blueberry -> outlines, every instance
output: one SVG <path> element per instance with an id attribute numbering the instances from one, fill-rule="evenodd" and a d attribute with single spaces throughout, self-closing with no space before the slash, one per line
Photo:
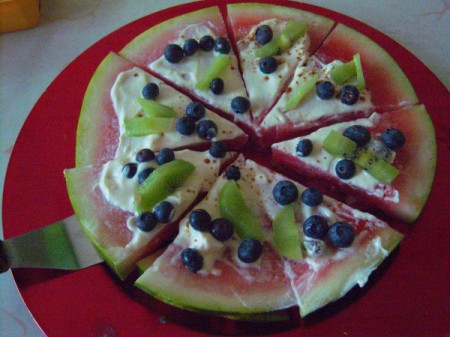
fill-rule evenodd
<path id="1" fill-rule="evenodd" d="M 355 165 L 353 161 L 348 159 L 343 159 L 343 160 L 338 161 L 335 167 L 335 171 L 338 177 L 342 179 L 348 179 L 352 178 L 355 174 L 356 169 Z"/>
<path id="2" fill-rule="evenodd" d="M 306 236 L 316 239 L 323 239 L 327 234 L 328 228 L 328 224 L 326 220 L 321 216 L 317 215 L 313 215 L 308 218 L 307 218 L 303 224 L 303 231 Z"/>
<path id="3" fill-rule="evenodd" d="M 352 105 L 356 103 L 358 101 L 359 97 L 359 93 L 358 89 L 354 86 L 350 85 L 346 85 L 340 90 L 339 95 L 340 101 L 344 104 L 348 105 Z"/>
<path id="4" fill-rule="evenodd" d="M 278 64 L 277 60 L 274 57 L 270 56 L 265 56 L 267 57 L 262 57 L 259 61 L 259 67 L 260 71 L 266 74 L 269 74 L 275 72 L 277 68 Z"/>
<path id="5" fill-rule="evenodd" d="M 316 87 L 316 93 L 319 98 L 324 100 L 332 98 L 334 95 L 335 91 L 334 87 L 332 83 L 328 81 L 322 81 L 318 83 Z"/>
<path id="6" fill-rule="evenodd" d="M 189 271 L 196 273 L 198 271 L 203 268 L 203 258 L 201 254 L 199 253 L 197 249 L 189 248 L 187 248 L 183 250 L 181 254 L 181 258 L 183 265 L 187 267 Z"/>
<path id="7" fill-rule="evenodd" d="M 194 133 L 196 128 L 195 120 L 192 118 L 188 116 L 185 116 L 178 118 L 176 122 L 176 131 L 181 134 L 184 135 L 190 135 Z"/>
<path id="8" fill-rule="evenodd" d="M 263 250 L 263 246 L 261 242 L 255 239 L 249 238 L 247 238 L 241 242 L 238 248 L 238 255 L 239 259 L 243 262 L 248 263 L 256 262 L 259 258 L 261 255 Z"/>
<path id="9" fill-rule="evenodd" d="M 279 182 L 274 186 L 273 191 L 273 196 L 276 201 L 281 205 L 286 205 L 291 203 L 298 199 L 298 190 L 295 184 L 288 180 L 284 180 Z"/>
<path id="10" fill-rule="evenodd" d="M 164 201 L 160 203 L 155 207 L 155 212 L 157 220 L 161 223 L 169 223 L 172 219 L 174 215 L 175 211 L 174 207 L 170 202 Z"/>
<path id="11" fill-rule="evenodd" d="M 224 81 L 220 78 L 216 78 L 212 80 L 210 84 L 210 89 L 215 95 L 219 95 L 223 92 L 224 88 Z"/>
<path id="12" fill-rule="evenodd" d="M 225 155 L 227 151 L 227 147 L 225 143 L 224 142 L 216 141 L 217 142 L 213 142 L 209 150 L 209 153 L 215 158 L 223 158 Z"/>
<path id="13" fill-rule="evenodd" d="M 194 54 L 199 50 L 200 46 L 196 39 L 188 39 L 184 41 L 183 49 L 184 55 L 188 56 L 192 56 Z"/>
<path id="14" fill-rule="evenodd" d="M 155 155 L 153 151 L 151 149 L 145 148 L 140 150 L 139 150 L 136 155 L 136 158 L 135 158 L 138 163 L 148 162 L 153 160 L 155 159 Z"/>
<path id="15" fill-rule="evenodd" d="M 212 236 L 216 239 L 221 242 L 223 242 L 227 240 L 232 237 L 234 231 L 232 223 L 228 220 L 224 218 L 217 218 L 212 222 L 211 227 L 209 230 Z"/>
<path id="16" fill-rule="evenodd" d="M 209 120 L 201 120 L 197 125 L 197 132 L 198 134 L 201 138 L 210 140 L 216 136 L 218 130 L 217 126 L 213 121 Z"/>
<path id="17" fill-rule="evenodd" d="M 165 57 L 168 62 L 173 63 L 177 63 L 181 61 L 183 57 L 183 50 L 179 45 L 175 44 L 170 44 L 165 48 L 164 55 Z"/>
<path id="18" fill-rule="evenodd" d="M 345 222 L 336 222 L 329 228 L 328 233 L 328 238 L 331 244 L 338 248 L 342 248 L 349 247 L 352 243 L 355 237 L 354 228 L 349 224 Z"/>
<path id="19" fill-rule="evenodd" d="M 236 165 L 231 165 L 230 168 L 229 166 L 225 172 L 225 177 L 229 180 L 234 180 L 236 181 L 240 179 L 240 171 L 239 167 L 235 166 Z"/>
<path id="20" fill-rule="evenodd" d="M 400 130 L 392 128 L 385 130 L 380 137 L 381 142 L 388 148 L 394 151 L 402 147 L 404 144 L 406 140 L 404 135 Z"/>
<path id="21" fill-rule="evenodd" d="M 145 169 L 140 172 L 139 171 L 138 178 L 138 183 L 141 184 L 147 179 L 154 170 L 155 169 L 150 167 Z"/>
<path id="22" fill-rule="evenodd" d="M 248 111 L 250 107 L 250 103 L 248 99 L 244 97 L 238 96 L 237 95 L 231 102 L 231 107 L 234 112 L 238 114 L 242 114 Z"/>
<path id="23" fill-rule="evenodd" d="M 227 54 L 230 52 L 231 48 L 231 46 L 229 42 L 226 38 L 222 37 L 218 37 L 214 42 L 214 50 L 219 53 L 222 54 Z"/>
<path id="24" fill-rule="evenodd" d="M 214 47 L 214 41 L 213 37 L 209 36 L 210 35 L 206 35 L 202 37 L 199 42 L 199 46 L 202 51 L 207 51 L 205 52 L 211 51 Z"/>
<path id="25" fill-rule="evenodd" d="M 137 171 L 137 165 L 134 163 L 128 163 L 122 167 L 122 173 L 126 178 L 130 179 L 134 177 Z"/>
<path id="26" fill-rule="evenodd" d="M 159 87 L 156 83 L 150 82 L 152 83 L 147 83 L 144 87 L 142 91 L 142 94 L 145 99 L 152 99 L 156 98 L 159 94 Z"/>
<path id="27" fill-rule="evenodd" d="M 273 32 L 270 26 L 266 25 L 261 25 L 256 29 L 255 36 L 256 41 L 262 45 L 266 44 L 272 40 L 273 36 Z"/>
<path id="28" fill-rule="evenodd" d="M 169 162 L 173 161 L 175 159 L 175 155 L 173 150 L 166 148 L 162 148 L 156 157 L 156 161 L 158 165 L 162 165 Z"/>
<path id="29" fill-rule="evenodd" d="M 155 214 L 155 213 L 146 211 L 148 212 L 143 212 L 138 215 L 136 222 L 137 227 L 141 230 L 145 232 L 149 232 L 155 228 L 158 222 L 157 218 Z"/>
<path id="30" fill-rule="evenodd" d="M 192 211 L 189 216 L 189 222 L 192 228 L 199 231 L 203 232 L 208 231 L 211 227 L 212 219 L 210 215 L 206 210 L 200 209 L 195 209 L 197 210 Z"/>
<path id="31" fill-rule="evenodd" d="M 186 110 L 186 115 L 192 118 L 196 121 L 197 121 L 204 117 L 205 115 L 205 108 L 201 103 L 195 102 L 191 102 L 187 105 Z"/>
<path id="32" fill-rule="evenodd" d="M 317 206 L 321 204 L 323 200 L 323 195 L 321 191 L 315 188 L 308 188 L 303 191 L 303 192 L 301 196 L 302 202 L 307 205 L 313 207 Z"/>
<path id="33" fill-rule="evenodd" d="M 301 157 L 304 157 L 309 156 L 312 151 L 313 147 L 313 143 L 308 139 L 303 139 L 299 141 L 296 147 L 296 154 Z"/>
<path id="34" fill-rule="evenodd" d="M 358 125 L 352 125 L 344 130 L 343 135 L 352 140 L 360 147 L 363 146 L 369 142 L 371 138 L 370 132 L 364 126 Z"/>

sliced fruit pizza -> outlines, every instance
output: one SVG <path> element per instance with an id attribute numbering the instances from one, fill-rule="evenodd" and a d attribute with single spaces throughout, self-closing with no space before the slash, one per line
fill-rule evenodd
<path id="1" fill-rule="evenodd" d="M 436 156 L 434 129 L 425 107 L 421 106 L 408 79 L 390 55 L 372 40 L 352 29 L 325 17 L 301 10 L 268 4 L 237 3 L 195 11 L 161 23 L 141 33 L 116 54 L 111 52 L 98 67 L 86 91 L 77 132 L 77 168 L 65 171 L 70 197 L 76 213 L 89 237 L 110 266 L 124 280 L 142 257 L 158 250 L 157 254 L 140 263 L 143 273 L 136 281 L 137 286 L 158 299 L 186 309 L 240 317 L 297 306 L 303 316 L 343 296 L 355 285 L 363 286 L 371 273 L 399 243 L 403 236 L 377 217 L 356 209 L 369 205 L 382 210 L 376 216 L 412 222 L 420 215 L 432 185 Z M 320 189 L 302 186 L 299 182 L 320 185 Z M 231 165 L 236 152 L 245 152 Z M 175 237 L 165 249 L 162 244 Z M 295 181 L 274 170 L 289 174 Z M 340 201 L 356 201 L 349 206 Z"/>

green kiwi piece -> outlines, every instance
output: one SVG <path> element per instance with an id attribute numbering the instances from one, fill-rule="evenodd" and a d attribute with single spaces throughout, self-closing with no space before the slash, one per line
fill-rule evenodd
<path id="1" fill-rule="evenodd" d="M 359 151 L 355 159 L 352 160 L 356 163 L 355 164 L 364 169 L 367 169 L 371 164 L 377 160 L 377 157 L 373 154 L 369 152 L 365 151 Z"/>
<path id="2" fill-rule="evenodd" d="M 349 61 L 349 62 L 338 65 L 334 67 L 330 70 L 330 75 L 331 77 L 336 83 L 341 85 L 351 78 L 356 75 L 356 69 L 355 64 L 353 60 Z"/>
<path id="3" fill-rule="evenodd" d="M 309 79 L 301 85 L 299 89 L 293 94 L 291 96 L 287 101 L 285 105 L 285 110 L 287 111 L 295 109 L 299 104 L 301 100 L 311 92 L 315 86 L 315 85 L 318 80 L 318 75 L 316 74 Z"/>
<path id="4" fill-rule="evenodd" d="M 367 168 L 367 172 L 380 182 L 385 185 L 389 185 L 397 177 L 399 170 L 389 163 L 382 159 L 378 159 L 371 164 Z"/>
<path id="5" fill-rule="evenodd" d="M 361 90 L 365 88 L 365 80 L 362 67 L 360 56 L 359 52 L 358 54 L 353 55 L 353 61 L 355 66 L 356 74 L 357 81 L 356 86 L 358 90 Z"/>
<path id="6" fill-rule="evenodd" d="M 334 130 L 331 130 L 327 137 L 325 139 L 323 143 L 323 148 L 330 153 L 335 156 L 340 157 L 353 157 L 355 152 L 357 148 L 357 144 L 352 140 L 346 137 Z"/>
<path id="7" fill-rule="evenodd" d="M 171 107 L 164 105 L 153 100 L 146 99 L 144 98 L 138 97 L 137 100 L 147 117 L 170 118 L 174 118 L 178 116 L 177 112 Z"/>
<path id="8" fill-rule="evenodd" d="M 303 253 L 301 247 L 301 241 L 299 227 L 295 221 L 294 208 L 294 204 L 292 203 L 286 206 L 285 206 L 279 210 L 273 222 L 273 240 L 275 249 L 280 255 L 293 260 L 303 260 Z"/>
<path id="9" fill-rule="evenodd" d="M 221 74 L 230 66 L 230 58 L 228 55 L 220 54 L 215 59 L 213 63 L 208 70 L 204 77 L 199 80 L 195 85 L 197 89 L 204 90 L 208 89 L 212 80 L 216 78 L 220 78 Z"/>
<path id="10" fill-rule="evenodd" d="M 130 137 L 139 137 L 148 135 L 153 134 L 163 133 L 170 130 L 172 128 L 175 118 L 145 117 L 138 117 L 136 118 L 126 119 L 124 123 L 125 123 L 125 136 Z"/>

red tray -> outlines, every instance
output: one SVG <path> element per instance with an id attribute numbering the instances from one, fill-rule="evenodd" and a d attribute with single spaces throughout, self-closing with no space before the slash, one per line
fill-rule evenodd
<path id="1" fill-rule="evenodd" d="M 261 335 L 265 334 L 315 336 L 446 336 L 450 330 L 449 276 L 448 203 L 448 169 L 449 147 L 449 93 L 437 78 L 414 56 L 387 36 L 360 22 L 338 13 L 311 5 L 278 0 L 266 2 L 295 7 L 323 15 L 354 28 L 376 41 L 396 59 L 414 86 L 421 103 L 425 104 L 435 124 L 438 144 L 438 163 L 433 190 L 422 215 L 414 225 L 392 224 L 406 235 L 399 248 L 371 277 L 364 289 L 355 288 L 344 298 L 301 320 L 296 317 L 295 309 L 289 312 L 293 318 L 290 323 L 244 323 L 183 311 L 163 304 L 141 293 L 131 285 L 122 283 L 102 264 L 78 272 L 65 272 L 49 270 L 14 270 L 13 274 L 24 300 L 40 327 L 48 336 L 204 336 L 209 334 Z M 171 17 L 216 4 L 224 8 L 226 2 L 217 0 L 192 3 L 171 8 L 150 15 L 124 26 L 98 42 L 80 55 L 59 75 L 42 95 L 32 110 L 20 133 L 11 156 L 5 180 L 3 211 L 4 237 L 8 238 L 43 226 L 73 213 L 66 191 L 63 170 L 74 166 L 76 128 L 84 93 L 95 69 L 109 51 L 119 52 L 123 46 L 138 34 L 152 26 Z"/>

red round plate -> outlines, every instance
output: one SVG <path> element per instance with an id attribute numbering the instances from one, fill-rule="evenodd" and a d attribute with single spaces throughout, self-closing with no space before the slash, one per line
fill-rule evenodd
<path id="1" fill-rule="evenodd" d="M 448 263 L 449 259 L 448 224 L 448 182 L 446 166 L 449 156 L 448 144 L 449 100 L 448 92 L 436 77 L 416 58 L 394 41 L 369 26 L 343 15 L 311 5 L 275 0 L 268 2 L 295 7 L 323 15 L 354 28 L 376 41 L 396 59 L 414 86 L 421 103 L 425 104 L 435 124 L 439 158 L 433 190 L 422 215 L 414 225 L 391 224 L 406 235 L 398 250 L 372 275 L 364 289 L 355 288 L 345 297 L 302 320 L 294 319 L 289 323 L 239 323 L 215 317 L 190 313 L 170 307 L 143 295 L 131 285 L 122 283 L 103 265 L 98 265 L 76 272 L 66 272 L 47 270 L 14 270 L 14 276 L 24 300 L 40 327 L 48 336 L 203 336 L 209 333 L 220 334 L 259 335 L 266 334 L 319 336 L 444 336 L 450 331 L 448 285 L 450 281 Z M 136 35 L 154 25 L 171 17 L 216 4 L 224 8 L 224 2 L 219 0 L 186 4 L 152 14 L 127 25 L 107 36 L 80 55 L 58 76 L 40 98 L 23 126 L 12 153 L 5 181 L 3 211 L 4 236 L 8 238 L 43 226 L 73 213 L 66 191 L 63 170 L 74 166 L 76 128 L 83 96 L 90 79 L 97 66 L 110 50 L 117 52 Z"/>

